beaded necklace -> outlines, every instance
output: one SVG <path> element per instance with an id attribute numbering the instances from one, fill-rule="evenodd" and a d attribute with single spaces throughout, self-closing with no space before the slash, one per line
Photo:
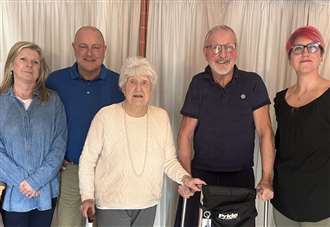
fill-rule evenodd
<path id="1" fill-rule="evenodd" d="M 148 146 L 149 126 L 148 128 L 149 122 L 149 118 L 148 111 L 147 109 L 146 118 L 146 126 L 145 145 L 144 158 L 142 170 L 139 173 L 135 167 L 132 155 L 131 149 L 131 145 L 129 140 L 127 122 L 127 113 L 125 108 L 123 104 L 122 106 L 124 110 L 124 128 L 127 146 L 127 149 L 131 167 L 132 167 L 134 174 L 139 177 L 143 174 L 146 166 L 146 162 L 148 151 Z"/>

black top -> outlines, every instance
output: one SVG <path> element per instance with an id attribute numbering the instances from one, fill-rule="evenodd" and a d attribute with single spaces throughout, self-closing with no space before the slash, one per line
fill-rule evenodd
<path id="1" fill-rule="evenodd" d="M 278 126 L 275 138 L 276 156 L 274 170 L 274 199 L 272 200 L 273 206 L 290 219 L 301 222 L 313 222 L 322 220 L 330 216 L 330 88 L 319 97 L 311 102 L 301 107 L 297 108 L 289 106 L 285 99 L 287 89 L 277 93 L 275 100 L 275 109 Z"/>
<path id="2" fill-rule="evenodd" d="M 233 171 L 239 171 L 253 167 L 253 157 L 255 133 L 255 128 L 253 116 L 253 111 L 261 107 L 270 103 L 266 88 L 260 76 L 254 73 L 238 70 L 235 65 L 233 79 L 224 87 L 222 87 L 214 81 L 209 65 L 205 71 L 194 76 L 190 84 L 181 113 L 186 116 L 197 118 L 198 122 L 194 135 L 194 146 L 195 154 L 192 163 L 192 167 L 203 170 L 228 172 Z"/>

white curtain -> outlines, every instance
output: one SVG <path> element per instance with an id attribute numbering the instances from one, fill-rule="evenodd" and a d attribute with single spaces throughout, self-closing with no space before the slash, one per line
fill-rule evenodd
<path id="1" fill-rule="evenodd" d="M 238 66 L 243 69 L 257 72 L 262 76 L 267 86 L 271 100 L 276 92 L 294 83 L 295 75 L 288 65 L 287 57 L 285 51 L 285 43 L 290 33 L 299 26 L 310 24 L 318 27 L 324 36 L 327 45 L 330 41 L 330 26 L 329 22 L 330 14 L 330 2 L 326 0 L 261 0 L 257 1 L 247 0 L 150 0 L 148 24 L 147 47 L 147 57 L 155 66 L 160 78 L 154 96 L 154 103 L 169 111 L 175 137 L 178 130 L 181 117 L 179 113 L 190 81 L 193 75 L 203 70 L 206 65 L 202 52 L 204 36 L 209 29 L 217 24 L 227 24 L 237 32 L 240 57 L 238 61 Z M 105 63 L 112 69 L 118 72 L 123 61 L 127 56 L 138 55 L 138 45 L 140 0 L 41 0 L 0 0 L 0 80 L 2 76 L 4 63 L 9 49 L 18 40 L 28 40 L 38 43 L 44 50 L 50 69 L 53 70 L 71 65 L 74 61 L 71 44 L 76 30 L 83 25 L 95 25 L 103 32 L 108 48 Z M 158 208 L 154 227 L 172 226 L 176 209 L 177 196 L 175 184 L 166 179 L 164 186 L 163 198 Z M 330 57 L 327 47 L 320 73 L 330 80 Z M 257 181 L 260 177 L 260 158 L 256 146 L 255 159 L 255 169 Z M 262 203 L 258 200 L 257 205 L 259 213 L 257 220 L 257 226 L 261 226 L 262 214 Z M 274 115 L 271 106 L 272 118 Z M 273 120 L 274 130 L 276 125 Z M 270 220 L 272 225 L 272 214 Z"/>
<path id="2" fill-rule="evenodd" d="M 169 111 L 175 133 L 177 133 L 181 117 L 179 111 L 182 106 L 187 88 L 193 75 L 203 70 L 206 65 L 202 52 L 203 43 L 206 32 L 216 24 L 227 24 L 237 32 L 239 53 L 238 65 L 241 69 L 257 72 L 265 81 L 271 100 L 273 99 L 277 91 L 284 89 L 294 83 L 296 79 L 293 70 L 289 67 L 285 47 L 286 41 L 293 30 L 300 26 L 307 25 L 313 25 L 319 28 L 329 45 L 330 26 L 329 22 L 330 14 L 330 1 L 272 0 L 255 1 L 239 0 L 185 0 L 178 0 L 174 1 L 168 0 L 151 0 L 149 8 L 147 47 L 147 57 L 155 64 L 160 76 L 160 82 L 157 88 L 154 102 L 158 105 L 163 107 Z M 162 202 L 164 213 L 160 213 L 159 226 L 172 226 L 176 204 L 176 194 L 171 183 L 167 180 L 165 191 Z M 258 142 L 256 139 L 255 162 L 256 183 L 261 178 L 261 168 Z M 326 47 L 326 53 L 320 75 L 330 79 L 330 61 L 329 54 Z M 257 207 L 259 214 L 257 218 L 257 226 L 262 226 L 263 218 L 263 203 L 257 200 Z M 270 205 L 269 218 L 270 226 L 273 226 L 272 209 Z M 273 106 L 270 107 L 273 120 L 274 131 L 276 128 Z"/>
<path id="3" fill-rule="evenodd" d="M 123 60 L 128 56 L 138 54 L 138 44 L 140 9 L 140 1 L 134 0 L 129 1 L 113 0 L 48 0 L 42 1 L 22 0 L 18 1 L 8 0 L 1 0 L 0 3 L 0 65 L 3 67 L 9 50 L 16 41 L 23 40 L 32 41 L 40 45 L 45 53 L 47 62 L 52 70 L 57 69 L 71 65 L 74 61 L 74 57 L 71 44 L 73 40 L 75 32 L 80 26 L 87 25 L 93 25 L 99 28 L 103 33 L 108 47 L 105 60 L 105 64 L 115 71 L 119 71 Z M 1 75 L 4 69 L 1 68 Z"/>

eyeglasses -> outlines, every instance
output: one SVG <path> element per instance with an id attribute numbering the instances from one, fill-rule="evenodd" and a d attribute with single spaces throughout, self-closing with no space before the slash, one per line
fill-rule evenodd
<path id="1" fill-rule="evenodd" d="M 297 45 L 292 46 L 292 48 L 290 49 L 292 53 L 296 55 L 302 55 L 306 47 L 309 54 L 310 53 L 316 53 L 319 49 L 320 51 L 320 44 L 319 42 L 317 43 L 311 43 L 304 45 L 299 44 Z"/>
<path id="2" fill-rule="evenodd" d="M 217 55 L 221 53 L 223 51 L 225 51 L 227 53 L 231 53 L 235 51 L 236 49 L 236 45 L 234 44 L 215 44 L 213 45 L 211 44 L 204 47 L 212 51 L 213 54 Z"/>

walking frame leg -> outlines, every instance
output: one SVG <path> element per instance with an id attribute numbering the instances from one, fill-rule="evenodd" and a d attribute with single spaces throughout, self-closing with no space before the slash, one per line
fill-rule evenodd
<path id="1" fill-rule="evenodd" d="M 183 205 L 182 212 L 181 223 L 180 227 L 184 227 L 185 220 L 186 212 L 187 199 L 185 198 L 183 198 Z"/>
<path id="2" fill-rule="evenodd" d="M 268 227 L 268 212 L 269 204 L 269 200 L 266 200 L 264 203 L 264 222 L 263 226 L 266 227 Z"/>

